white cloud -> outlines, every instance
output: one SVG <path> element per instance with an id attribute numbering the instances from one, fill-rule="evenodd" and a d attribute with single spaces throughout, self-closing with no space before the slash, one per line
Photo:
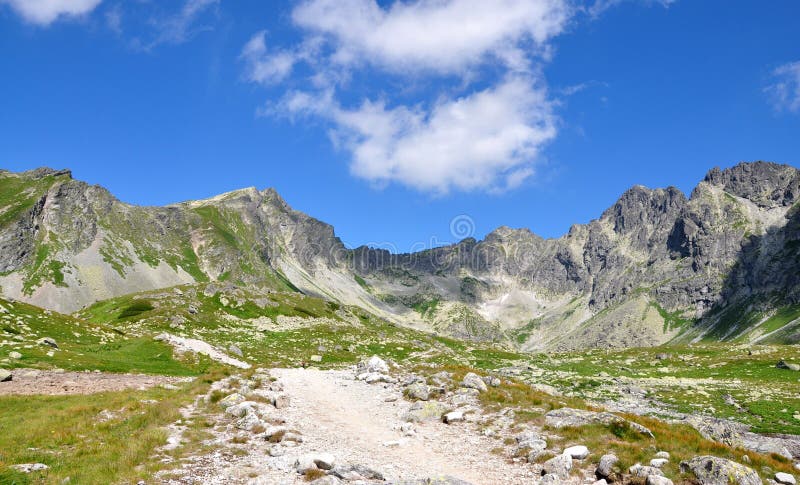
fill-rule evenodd
<path id="1" fill-rule="evenodd" d="M 78 17 L 89 13 L 93 10 L 100 4 L 102 0 L 0 0 L 0 4 L 7 4 L 28 22 L 42 26 L 47 26 L 60 18 L 74 17 Z"/>
<path id="2" fill-rule="evenodd" d="M 282 109 L 293 115 L 310 114 L 328 119 L 335 125 L 332 134 L 335 142 L 352 153 L 351 173 L 379 185 L 395 181 L 422 191 L 444 194 L 454 189 L 465 191 L 475 190 L 500 191 L 516 187 L 533 174 L 532 161 L 536 159 L 543 145 L 556 136 L 556 120 L 544 89 L 534 87 L 532 79 L 512 76 L 495 86 L 454 100 L 441 100 L 428 109 L 402 106 L 388 108 L 384 102 L 365 101 L 358 109 L 345 109 L 337 104 L 330 91 L 317 96 L 303 92 L 291 94 L 282 102 Z"/>
<path id="3" fill-rule="evenodd" d="M 596 17 L 610 9 L 630 0 L 596 0 L 593 4 L 586 9 L 590 16 Z M 632 0 L 632 3 L 636 3 L 643 4 L 648 6 L 653 5 L 660 5 L 665 8 L 668 8 L 678 0 Z"/>
<path id="4" fill-rule="evenodd" d="M 321 35 L 331 42 L 334 52 L 331 59 L 335 64 L 352 65 L 367 62 L 395 72 L 426 70 L 441 73 L 458 74 L 485 61 L 490 56 L 507 61 L 515 69 L 524 68 L 526 55 L 522 50 L 529 52 L 533 46 L 541 48 L 551 39 L 562 32 L 570 16 L 570 9 L 566 0 L 420 0 L 409 2 L 394 2 L 389 8 L 382 8 L 373 0 L 307 0 L 294 9 L 292 17 L 296 25 L 315 35 Z"/>
<path id="5" fill-rule="evenodd" d="M 800 112 L 800 61 L 785 64 L 777 68 L 773 72 L 773 83 L 767 86 L 764 91 L 769 95 L 774 107 L 777 111 L 787 111 L 796 113 Z"/>
<path id="6" fill-rule="evenodd" d="M 280 49 L 271 51 L 266 46 L 266 31 L 260 31 L 255 34 L 245 45 L 240 56 L 246 63 L 245 77 L 249 81 L 262 84 L 271 84 L 280 82 L 290 75 L 296 64 L 301 61 L 311 62 L 316 54 L 317 42 L 313 39 L 302 43 L 296 50 L 284 50 Z"/>
<path id="7" fill-rule="evenodd" d="M 171 15 L 154 19 L 150 22 L 156 31 L 155 37 L 149 42 L 145 43 L 140 40 L 134 41 L 134 46 L 145 50 L 149 50 L 161 44 L 179 44 L 185 42 L 198 33 L 212 28 L 207 26 L 197 25 L 199 19 L 205 12 L 219 4 L 221 0 L 186 0 L 179 11 Z"/>

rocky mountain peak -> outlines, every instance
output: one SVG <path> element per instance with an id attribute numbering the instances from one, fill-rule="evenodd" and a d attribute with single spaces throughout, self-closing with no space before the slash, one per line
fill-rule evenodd
<path id="1" fill-rule="evenodd" d="M 703 182 L 721 188 L 727 192 L 740 197 L 748 199 L 761 207 L 791 206 L 800 196 L 800 171 L 791 166 L 769 162 L 758 161 L 753 163 L 742 162 L 733 167 L 723 170 L 717 167 L 709 171 Z"/>
<path id="2" fill-rule="evenodd" d="M 35 180 L 42 179 L 46 177 L 51 176 L 56 177 L 63 176 L 69 179 L 72 179 L 72 173 L 70 169 L 62 169 L 58 170 L 47 167 L 40 167 L 35 169 L 21 173 L 20 176 L 31 179 Z"/>

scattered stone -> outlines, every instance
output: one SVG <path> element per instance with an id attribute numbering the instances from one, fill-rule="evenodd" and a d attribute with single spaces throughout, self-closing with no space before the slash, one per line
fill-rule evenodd
<path id="1" fill-rule="evenodd" d="M 408 412 L 404 414 L 403 421 L 410 422 L 414 422 L 437 421 L 441 419 L 444 414 L 448 411 L 448 407 L 444 404 L 438 401 L 418 401 L 411 405 Z"/>
<path id="2" fill-rule="evenodd" d="M 596 470 L 596 475 L 600 478 L 610 478 L 614 476 L 618 470 L 616 466 L 619 461 L 615 455 L 611 454 L 607 454 L 602 456 L 599 462 L 598 466 Z"/>
<path id="3" fill-rule="evenodd" d="M 7 355 L 12 359 L 17 360 L 22 358 L 22 354 L 16 351 L 12 351 Z"/>
<path id="4" fill-rule="evenodd" d="M 322 362 L 323 358 L 322 356 L 318 355 L 313 355 L 310 357 L 310 361 L 320 363 L 318 362 Z"/>
<path id="5" fill-rule="evenodd" d="M 304 475 L 313 470 L 317 470 L 318 468 L 311 455 L 304 455 L 297 458 L 294 465 L 296 470 L 299 474 Z"/>
<path id="6" fill-rule="evenodd" d="M 357 366 L 357 374 L 372 373 L 378 373 L 387 374 L 389 371 L 388 365 L 384 360 L 377 356 L 374 355 L 367 360 L 359 362 Z"/>
<path id="7" fill-rule="evenodd" d="M 565 479 L 569 476 L 569 473 L 572 468 L 572 459 L 569 455 L 562 454 L 548 460 L 543 465 L 542 475 L 552 474 L 556 475 L 558 478 Z"/>
<path id="8" fill-rule="evenodd" d="M 59 349 L 59 347 L 54 339 L 50 337 L 44 337 L 37 340 L 37 343 L 41 345 L 45 345 L 51 347 L 55 349 Z"/>
<path id="9" fill-rule="evenodd" d="M 646 485 L 673 485 L 672 480 L 663 476 L 657 475 L 649 475 L 646 479 Z"/>
<path id="10" fill-rule="evenodd" d="M 601 424 L 605 425 L 618 424 L 625 424 L 635 431 L 653 438 L 653 434 L 650 430 L 643 426 L 608 412 L 598 412 L 582 410 L 571 408 L 559 408 L 548 412 L 545 417 L 546 424 L 550 426 L 558 429 L 566 427 L 576 427 L 594 424 Z"/>
<path id="11" fill-rule="evenodd" d="M 19 472 L 24 473 L 29 473 L 47 470 L 50 468 L 46 465 L 41 463 L 34 463 L 32 464 L 22 464 L 12 465 L 11 468 Z"/>
<path id="12" fill-rule="evenodd" d="M 650 466 L 657 468 L 661 468 L 669 462 L 669 460 L 665 458 L 655 458 L 650 461 Z"/>
<path id="13" fill-rule="evenodd" d="M 362 380 L 369 384 L 380 383 L 382 382 L 387 383 L 394 382 L 394 379 L 387 375 L 375 372 L 370 373 L 366 373 L 358 375 L 357 378 L 358 380 Z"/>
<path id="14" fill-rule="evenodd" d="M 559 485 L 562 483 L 562 479 L 558 475 L 550 473 L 551 474 L 546 474 L 538 481 L 539 485 Z"/>
<path id="15" fill-rule="evenodd" d="M 485 376 L 484 375 L 483 380 L 487 386 L 494 387 L 499 387 L 501 383 L 500 379 L 494 376 Z"/>
<path id="16" fill-rule="evenodd" d="M 466 374 L 461 384 L 462 387 L 475 389 L 480 392 L 484 392 L 488 390 L 486 383 L 476 374 L 471 372 Z"/>
<path id="17" fill-rule="evenodd" d="M 730 484 L 743 485 L 761 485 L 762 482 L 757 473 L 752 469 L 729 460 L 711 456 L 698 456 L 687 462 L 682 462 L 680 466 L 682 474 L 690 471 L 694 473 L 701 485 L 726 485 Z"/>
<path id="18" fill-rule="evenodd" d="M 337 485 L 342 482 L 336 477 L 331 475 L 327 475 L 316 479 L 310 482 L 310 485 Z"/>
<path id="19" fill-rule="evenodd" d="M 245 401 L 245 397 L 238 393 L 234 393 L 227 396 L 219 401 L 219 406 L 225 409 L 231 406 L 243 403 Z"/>
<path id="20" fill-rule="evenodd" d="M 452 374 L 446 371 L 442 371 L 437 373 L 430 376 L 430 380 L 434 385 L 442 387 L 448 384 L 452 379 Z"/>
<path id="21" fill-rule="evenodd" d="M 427 385 L 421 382 L 417 382 L 410 385 L 406 388 L 405 392 L 407 396 L 411 399 L 423 401 L 428 401 L 430 398 L 430 391 Z"/>
<path id="22" fill-rule="evenodd" d="M 383 481 L 384 477 L 382 473 L 366 466 L 360 465 L 337 465 L 331 470 L 330 474 L 340 479 L 348 481 L 353 481 L 374 480 Z"/>
<path id="23" fill-rule="evenodd" d="M 290 396 L 285 393 L 280 393 L 273 396 L 272 403 L 275 408 L 280 409 L 288 407 L 290 404 Z"/>
<path id="24" fill-rule="evenodd" d="M 263 427 L 263 423 L 254 412 L 248 412 L 242 417 L 236 421 L 235 426 L 236 428 L 247 431 L 251 431 L 258 426 Z"/>
<path id="25" fill-rule="evenodd" d="M 663 476 L 663 472 L 659 469 L 655 467 L 649 466 L 643 466 L 638 463 L 629 468 L 629 473 L 634 476 L 641 478 L 646 478 L 651 475 Z"/>
<path id="26" fill-rule="evenodd" d="M 198 309 L 193 305 L 189 305 L 188 310 L 189 313 L 192 314 L 196 314 L 198 313 Z"/>
<path id="27" fill-rule="evenodd" d="M 781 359 L 776 365 L 776 368 L 781 369 L 783 369 L 795 371 L 800 371 L 800 364 L 791 363 L 787 363 L 785 360 Z"/>
<path id="28" fill-rule="evenodd" d="M 796 485 L 796 480 L 793 475 L 787 473 L 781 472 L 775 473 L 775 481 L 780 484 L 787 485 Z"/>
<path id="29" fill-rule="evenodd" d="M 589 456 L 589 451 L 587 447 L 582 445 L 576 445 L 578 446 L 573 446 L 566 448 L 563 452 L 564 455 L 567 455 L 574 459 L 582 460 Z"/>
<path id="30" fill-rule="evenodd" d="M 230 353 L 235 355 L 239 357 L 243 357 L 243 352 L 237 345 L 233 344 L 232 344 L 227 348 Z"/>
<path id="31" fill-rule="evenodd" d="M 443 422 L 449 424 L 460 422 L 464 422 L 464 416 L 463 412 L 459 411 L 453 411 L 448 413 L 443 416 Z"/>
<path id="32" fill-rule="evenodd" d="M 528 450 L 528 454 L 527 456 L 528 462 L 535 462 L 547 448 L 547 442 L 537 433 L 533 431 L 527 431 L 520 434 L 515 437 L 517 444 L 516 453 L 519 453 L 524 450 Z"/>
<path id="33" fill-rule="evenodd" d="M 311 456 L 311 457 L 317 468 L 324 470 L 328 470 L 332 469 L 335 463 L 335 458 L 332 454 L 328 453 L 318 453 Z"/>
<path id="34" fill-rule="evenodd" d="M 12 381 L 13 376 L 11 372 L 5 369 L 0 369 L 0 382 L 5 382 Z"/>
<path id="35" fill-rule="evenodd" d="M 670 454 L 668 452 L 664 451 L 658 451 L 660 452 L 656 453 L 655 458 L 661 458 L 668 459 L 670 458 Z"/>
<path id="36" fill-rule="evenodd" d="M 249 401 L 243 401 L 243 402 L 229 406 L 225 409 L 225 413 L 238 418 L 244 417 L 247 414 L 252 412 L 253 407 L 256 403 Z"/>

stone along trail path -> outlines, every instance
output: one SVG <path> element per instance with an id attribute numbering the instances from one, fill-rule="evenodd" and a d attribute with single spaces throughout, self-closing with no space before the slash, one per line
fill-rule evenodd
<path id="1" fill-rule="evenodd" d="M 413 404 L 404 398 L 402 384 L 381 382 L 371 384 L 356 378 L 352 370 L 273 369 L 256 374 L 266 387 L 250 390 L 251 381 L 232 376 L 216 383 L 208 393 L 221 392 L 228 396 L 217 404 L 186 408 L 183 423 L 177 423 L 172 430 L 179 430 L 189 421 L 201 419 L 214 424 L 208 428 L 212 436 L 205 440 L 203 449 L 180 460 L 178 467 L 158 474 L 161 484 L 243 484 L 252 485 L 309 483 L 301 463 L 310 461 L 329 473 L 313 483 L 320 485 L 355 483 L 482 485 L 532 483 L 534 472 L 531 468 L 512 463 L 491 451 L 499 442 L 482 434 L 473 422 L 446 424 L 437 418 L 408 423 L 403 419 Z M 173 448 L 181 446 L 181 432 L 176 432 L 170 440 Z M 260 402 L 245 399 L 239 392 L 253 399 L 261 395 Z M 346 476 L 349 470 L 357 471 L 356 477 Z"/>
<path id="2" fill-rule="evenodd" d="M 286 410 L 286 417 L 303 435 L 307 446 L 332 453 L 339 459 L 351 463 L 360 463 L 383 472 L 387 479 L 402 480 L 449 476 L 476 484 L 503 484 L 520 483 L 530 479 L 531 475 L 522 467 L 508 463 L 503 457 L 492 454 L 490 450 L 497 446 L 497 442 L 481 435 L 468 423 L 448 425 L 439 422 L 415 423 L 413 436 L 404 436 L 400 429 L 401 417 L 410 406 L 394 385 L 368 384 L 363 381 L 354 380 L 352 372 L 293 369 L 276 369 L 271 372 L 283 383 L 285 391 L 291 396 L 292 404 Z"/>

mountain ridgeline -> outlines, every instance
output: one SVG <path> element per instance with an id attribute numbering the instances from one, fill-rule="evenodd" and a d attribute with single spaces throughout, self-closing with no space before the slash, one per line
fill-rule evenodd
<path id="1" fill-rule="evenodd" d="M 800 342 L 800 171 L 790 166 L 757 161 L 710 171 L 687 198 L 679 189 L 631 188 L 596 220 L 572 227 L 565 236 L 546 240 L 525 229 L 498 228 L 481 241 L 469 238 L 455 244 L 406 255 L 365 247 L 346 249 L 329 225 L 292 209 L 274 190 L 241 189 L 209 199 L 158 207 L 139 207 L 120 202 L 103 188 L 72 179 L 69 170 L 38 169 L 22 173 L 0 172 L 0 290 L 3 296 L 67 314 L 98 301 L 127 294 L 198 282 L 214 282 L 269 291 L 297 291 L 366 309 L 398 324 L 467 339 L 503 341 L 527 350 L 641 346 L 709 340 L 773 343 Z"/>

